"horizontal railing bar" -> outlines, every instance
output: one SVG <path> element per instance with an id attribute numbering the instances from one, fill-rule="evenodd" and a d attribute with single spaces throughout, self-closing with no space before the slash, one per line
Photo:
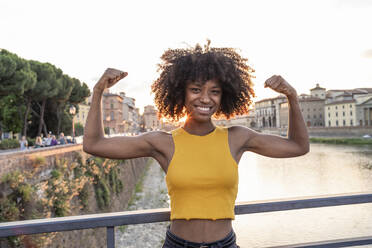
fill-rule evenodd
<path id="1" fill-rule="evenodd" d="M 97 214 L 75 216 L 51 218 L 47 219 L 40 219 L 20 221 L 0 223 L 0 237 L 5 237 L 12 236 L 33 234 L 55 232 L 77 230 L 113 226 L 118 226 L 136 224 L 150 223 L 168 221 L 170 218 L 170 210 L 166 208 L 154 209 L 131 211 Z"/>
<path id="2" fill-rule="evenodd" d="M 154 209 L 108 213 L 87 215 L 63 217 L 44 219 L 40 219 L 0 223 L 0 237 L 4 237 L 22 235 L 66 231 L 114 226 L 149 223 L 169 221 L 170 217 L 170 211 L 166 208 L 161 209 Z M 280 211 L 311 208 L 327 207 L 354 204 L 372 203 L 372 192 L 365 192 L 363 193 L 356 193 L 321 196 L 301 197 L 293 198 L 248 202 L 238 203 L 235 207 L 235 211 L 236 215 L 276 211 Z"/>
<path id="3" fill-rule="evenodd" d="M 357 193 L 341 194 L 321 196 L 301 197 L 281 199 L 261 201 L 241 202 L 236 204 L 235 209 L 235 214 L 239 215 L 242 214 L 248 214 L 268 212 L 294 210 L 312 208 L 326 207 L 348 205 L 354 204 L 371 203 L 372 201 L 372 192 L 365 192 L 363 193 Z"/>
<path id="4" fill-rule="evenodd" d="M 365 245 L 372 244 L 372 236 L 369 236 L 365 237 L 359 237 L 343 239 L 330 240 L 324 241 L 312 242 L 295 244 L 279 246 L 267 247 L 268 248 L 332 248 L 347 247 L 361 245 Z"/>

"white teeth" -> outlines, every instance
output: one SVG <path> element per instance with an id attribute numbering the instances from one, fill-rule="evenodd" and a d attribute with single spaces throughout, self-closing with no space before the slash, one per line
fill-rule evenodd
<path id="1" fill-rule="evenodd" d="M 199 110 L 204 111 L 209 111 L 210 108 L 208 107 L 197 107 Z"/>

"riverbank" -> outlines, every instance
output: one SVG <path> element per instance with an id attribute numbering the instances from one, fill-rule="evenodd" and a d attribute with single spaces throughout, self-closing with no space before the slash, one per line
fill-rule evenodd
<path id="1" fill-rule="evenodd" d="M 133 196 L 127 210 L 153 209 L 154 208 L 167 208 L 169 207 L 166 183 L 165 182 L 165 174 L 157 162 L 153 160 L 149 165 L 144 174 L 144 176 L 137 185 Z M 162 222 L 160 223 L 129 225 L 116 228 L 116 247 L 121 248 L 153 248 L 162 247 L 163 241 L 164 243 L 166 229 L 170 222 Z"/>
<path id="2" fill-rule="evenodd" d="M 370 138 L 366 139 L 368 138 L 318 138 L 312 137 L 311 139 L 310 137 L 310 142 L 313 143 L 333 144 L 355 145 L 372 145 L 372 139 Z"/>

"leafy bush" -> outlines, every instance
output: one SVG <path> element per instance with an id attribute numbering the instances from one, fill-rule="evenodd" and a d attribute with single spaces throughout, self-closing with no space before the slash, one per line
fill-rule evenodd
<path id="1" fill-rule="evenodd" d="M 372 144 L 372 140 L 371 139 L 353 138 L 310 138 L 310 142 L 316 143 L 335 144 L 357 145 L 365 145 Z"/>
<path id="2" fill-rule="evenodd" d="M 0 142 L 0 149 L 4 149 L 2 150 L 8 149 L 19 148 L 20 146 L 20 144 L 18 140 L 14 139 L 5 139 Z"/>
<path id="3" fill-rule="evenodd" d="M 45 157 L 41 156 L 35 156 L 33 159 L 33 164 L 34 168 L 37 168 L 38 167 L 46 164 L 46 161 Z"/>
<path id="4" fill-rule="evenodd" d="M 76 123 L 75 126 L 75 136 L 80 136 L 84 134 L 84 128 L 82 124 L 80 123 Z"/>
<path id="5" fill-rule="evenodd" d="M 34 139 L 30 138 L 27 138 L 29 148 L 30 147 L 35 145 L 35 137 Z"/>

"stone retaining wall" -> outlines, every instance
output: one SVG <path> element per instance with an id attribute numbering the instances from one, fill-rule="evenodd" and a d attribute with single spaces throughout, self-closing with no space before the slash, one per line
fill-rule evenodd
<path id="1" fill-rule="evenodd" d="M 35 165 L 36 158 L 45 158 L 45 164 L 37 168 L 37 173 L 34 173 L 35 177 L 31 179 L 28 183 L 33 185 L 48 180 L 51 176 L 51 172 L 55 167 L 58 160 L 63 159 L 69 161 L 73 161 L 79 154 L 84 162 L 90 155 L 83 152 L 82 145 L 64 145 L 47 148 L 36 149 L 25 151 L 20 151 L 0 154 L 0 179 L 5 175 L 11 172 L 16 171 L 24 172 L 35 171 Z M 79 200 L 77 196 L 72 199 L 70 211 L 68 215 L 80 215 L 107 212 L 125 211 L 132 197 L 136 185 L 143 174 L 148 164 L 148 158 L 140 158 L 123 161 L 118 167 L 120 171 L 118 176 L 123 185 L 123 190 L 118 194 L 111 194 L 110 205 L 103 210 L 99 208 L 96 200 L 94 188 L 92 183 L 89 184 L 88 208 L 82 210 Z M 45 247 L 57 248 L 68 247 L 90 248 L 93 247 L 106 247 L 106 228 L 99 229 L 79 230 L 68 232 L 61 232 L 56 234 L 52 242 Z M 6 197 L 6 185 L 0 185 L 1 197 Z M 0 239 L 0 248 L 8 248 L 7 242 Z M 32 247 L 25 244 L 21 247 Z M 41 247 L 39 246 L 31 246 L 34 247 Z"/>

